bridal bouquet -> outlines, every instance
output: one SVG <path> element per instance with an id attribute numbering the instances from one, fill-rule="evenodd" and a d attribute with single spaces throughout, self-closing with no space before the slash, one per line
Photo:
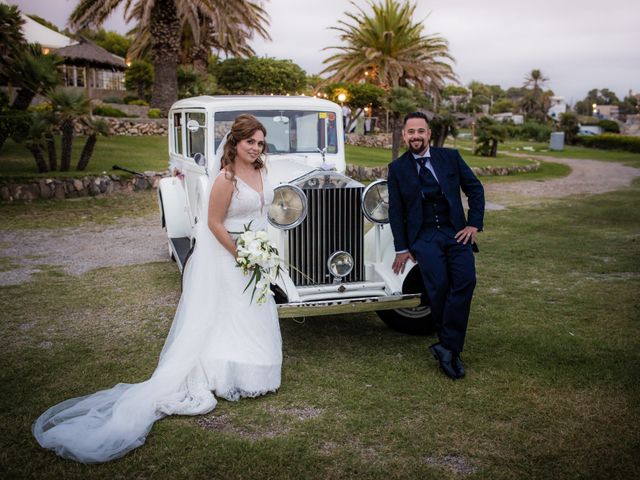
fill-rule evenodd
<path id="1" fill-rule="evenodd" d="M 251 231 L 250 224 L 245 226 L 245 231 L 239 234 L 236 242 L 238 255 L 235 262 L 245 275 L 251 275 L 248 283 L 243 292 L 253 285 L 251 301 L 256 297 L 257 304 L 261 304 L 267 302 L 267 295 L 271 295 L 270 284 L 278 278 L 281 270 L 281 261 L 274 243 L 269 241 L 266 231 Z"/>

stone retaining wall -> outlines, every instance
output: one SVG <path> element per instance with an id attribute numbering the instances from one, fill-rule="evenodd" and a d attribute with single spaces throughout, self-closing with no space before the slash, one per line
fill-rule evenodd
<path id="1" fill-rule="evenodd" d="M 123 178 L 115 174 L 64 179 L 46 178 L 24 182 L 15 181 L 7 179 L 0 180 L 0 200 L 9 202 L 16 201 L 25 201 L 29 202 L 36 199 L 60 199 L 112 194 L 113 193 L 125 193 L 152 188 L 157 188 L 160 179 L 168 174 L 168 172 L 145 172 L 144 174 L 131 177 Z"/>
<path id="2" fill-rule="evenodd" d="M 472 169 L 477 176 L 503 176 L 520 173 L 536 172 L 540 167 L 540 162 L 535 160 L 530 165 L 503 167 L 472 167 Z M 370 181 L 378 179 L 386 179 L 388 170 L 386 166 L 382 167 L 368 167 L 352 165 L 347 165 L 345 174 L 350 177 L 360 181 Z"/>
<path id="3" fill-rule="evenodd" d="M 125 193 L 152 188 L 157 188 L 159 180 L 168 175 L 168 171 L 162 172 L 149 172 L 131 177 L 123 178 L 114 174 L 64 179 L 41 179 L 23 182 L 6 179 L 0 180 L 0 200 L 9 202 L 16 201 L 31 201 L 37 199 L 60 199 L 112 194 L 113 193 Z M 359 181 L 370 181 L 387 178 L 387 167 L 370 167 L 347 165 L 346 175 Z M 507 167 L 495 167 L 471 168 L 479 176 L 502 176 L 517 173 L 538 171 L 541 162 L 535 161 L 531 165 Z"/>
<path id="4" fill-rule="evenodd" d="M 161 119 L 129 118 L 125 119 L 112 117 L 95 117 L 104 119 L 110 125 L 110 131 L 112 135 L 121 135 L 134 136 L 153 135 L 166 136 L 168 129 L 168 119 Z M 87 135 L 86 127 L 76 121 L 75 128 L 75 133 L 79 135 Z"/>

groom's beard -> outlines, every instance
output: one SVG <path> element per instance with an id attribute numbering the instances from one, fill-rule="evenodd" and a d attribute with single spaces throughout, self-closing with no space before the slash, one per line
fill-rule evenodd
<path id="1" fill-rule="evenodd" d="M 409 151 L 414 154 L 419 155 L 423 153 L 426 148 L 426 143 L 422 140 L 420 140 L 419 143 L 415 142 L 409 142 Z"/>

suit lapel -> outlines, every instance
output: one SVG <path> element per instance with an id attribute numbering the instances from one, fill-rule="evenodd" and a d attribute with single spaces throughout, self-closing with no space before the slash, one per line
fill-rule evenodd
<path id="1" fill-rule="evenodd" d="M 413 155 L 407 150 L 403 156 L 400 158 L 403 163 L 403 170 L 406 175 L 406 184 L 407 190 L 412 192 L 420 189 L 420 185 L 419 180 L 417 173 L 417 169 L 415 160 L 413 159 Z"/>
<path id="2" fill-rule="evenodd" d="M 438 180 L 442 187 L 444 182 L 446 182 L 446 167 L 444 163 L 446 160 L 442 156 L 440 151 L 431 147 L 430 152 L 430 161 Z"/>

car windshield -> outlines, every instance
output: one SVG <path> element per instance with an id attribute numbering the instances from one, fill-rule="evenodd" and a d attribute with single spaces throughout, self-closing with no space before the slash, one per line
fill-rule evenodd
<path id="1" fill-rule="evenodd" d="M 335 112 L 319 111 L 287 110 L 253 110 L 249 111 L 236 111 L 216 112 L 214 116 L 215 145 L 216 151 L 225 134 L 229 131 L 233 122 L 237 116 L 243 113 L 249 113 L 255 116 L 265 127 L 267 131 L 267 152 L 271 154 L 304 153 L 318 152 L 318 149 L 326 148 L 326 153 L 333 154 L 337 153 L 338 147 L 336 125 L 336 116 Z"/>

